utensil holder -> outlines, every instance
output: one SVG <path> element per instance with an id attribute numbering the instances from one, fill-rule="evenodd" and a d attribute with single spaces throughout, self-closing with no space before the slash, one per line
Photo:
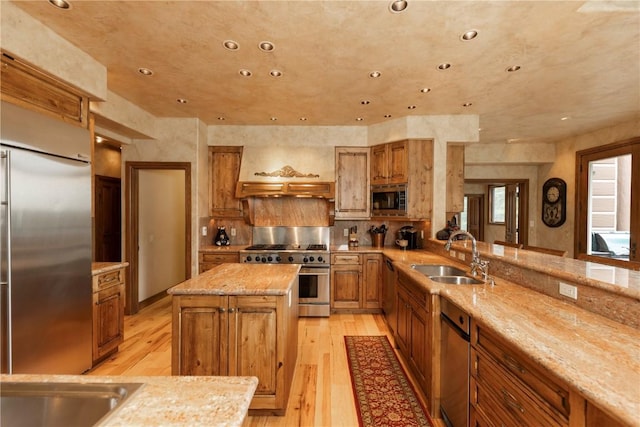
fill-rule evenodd
<path id="1" fill-rule="evenodd" d="M 372 247 L 377 248 L 383 248 L 384 246 L 384 242 L 386 234 L 387 233 L 373 233 L 372 236 Z"/>

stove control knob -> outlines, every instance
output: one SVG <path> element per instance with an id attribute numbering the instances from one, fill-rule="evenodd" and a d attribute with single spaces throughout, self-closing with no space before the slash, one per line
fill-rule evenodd
<path id="1" fill-rule="evenodd" d="M 278 262 L 280 262 L 282 260 L 280 256 L 276 256 L 275 260 Z"/>
<path id="2" fill-rule="evenodd" d="M 322 256 L 318 256 L 318 262 L 323 262 L 323 257 Z"/>
<path id="3" fill-rule="evenodd" d="M 293 256 L 289 256 L 288 259 L 289 262 L 293 262 L 294 261 L 294 257 Z"/>
<path id="4" fill-rule="evenodd" d="M 306 257 L 303 258 L 303 263 L 305 263 L 309 262 L 308 258 Z"/>
<path id="5" fill-rule="evenodd" d="M 315 260 L 313 256 L 312 255 L 309 259 L 311 263 L 312 262 Z"/>
<path id="6" fill-rule="evenodd" d="M 261 260 L 263 263 L 266 263 L 267 261 L 266 257 L 262 257 Z"/>
<path id="7" fill-rule="evenodd" d="M 247 256 L 246 258 L 246 262 L 251 262 L 252 258 L 251 256 Z"/>
<path id="8" fill-rule="evenodd" d="M 268 256 L 267 259 L 269 262 L 272 262 L 273 260 L 272 256 Z"/>

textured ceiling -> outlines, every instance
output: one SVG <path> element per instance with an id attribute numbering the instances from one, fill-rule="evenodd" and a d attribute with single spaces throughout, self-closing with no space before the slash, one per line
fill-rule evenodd
<path id="1" fill-rule="evenodd" d="M 108 67 L 108 89 L 159 117 L 197 117 L 210 125 L 369 125 L 408 115 L 479 114 L 481 142 L 546 142 L 640 117 L 640 1 L 587 2 L 573 1 L 411 1 L 403 13 L 390 13 L 389 1 L 72 1 L 71 9 L 62 11 L 41 0 L 15 2 L 19 7 Z M 270 40 L 276 48 L 267 54 L 258 48 L 259 41 Z M 461 41 L 461 35 L 472 28 L 479 32 L 475 40 Z M 223 42 L 230 39 L 241 45 L 237 52 L 224 49 Z M 137 70 L 141 66 L 155 71 L 152 77 L 143 77 Z M 451 63 L 448 70 L 437 70 L 438 63 Z M 278 78 L 268 75 L 275 68 L 284 74 Z M 240 76 L 239 69 L 251 70 L 251 77 Z M 377 80 L 368 76 L 374 70 L 382 73 Z M 516 72 L 505 71 L 514 64 L 522 68 Z M 189 101 L 184 105 L 177 102 L 178 97 Z"/>

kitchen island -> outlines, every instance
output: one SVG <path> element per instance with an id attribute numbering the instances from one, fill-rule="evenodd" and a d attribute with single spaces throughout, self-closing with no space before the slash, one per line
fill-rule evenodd
<path id="1" fill-rule="evenodd" d="M 298 273 L 301 265 L 253 264 L 236 264 L 219 265 L 168 290 L 173 299 L 172 336 L 172 375 L 207 375 L 254 376 L 258 378 L 258 385 L 249 410 L 278 415 L 285 414 L 297 357 L 298 309 Z"/>
<path id="2" fill-rule="evenodd" d="M 143 385 L 117 408 L 100 421 L 97 425 L 102 427 L 117 426 L 216 426 L 242 426 L 246 417 L 250 401 L 257 385 L 257 379 L 253 377 L 178 377 L 156 376 L 94 376 L 72 375 L 0 375 L 0 382 L 63 383 L 90 384 L 101 383 L 138 383 Z"/>

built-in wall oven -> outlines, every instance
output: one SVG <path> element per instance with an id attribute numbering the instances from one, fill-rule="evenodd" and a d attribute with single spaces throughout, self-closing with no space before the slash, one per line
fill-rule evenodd
<path id="1" fill-rule="evenodd" d="M 330 238 L 330 231 L 328 227 L 253 227 L 253 240 L 254 244 L 240 251 L 240 261 L 246 263 L 293 264 L 301 264 L 299 275 L 299 317 L 330 317 L 330 254 L 328 249 Z"/>

